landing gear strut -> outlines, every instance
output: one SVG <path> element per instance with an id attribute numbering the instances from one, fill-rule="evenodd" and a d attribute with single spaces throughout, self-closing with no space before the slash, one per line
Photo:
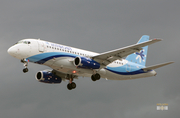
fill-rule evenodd
<path id="1" fill-rule="evenodd" d="M 95 81 L 100 79 L 101 78 L 100 74 L 96 73 L 97 74 L 93 74 L 91 77 L 92 81 Z"/>
<path id="2" fill-rule="evenodd" d="M 68 80 L 69 78 L 69 83 L 67 85 L 68 90 L 71 90 L 76 88 L 76 85 L 73 81 L 73 75 L 69 75 Z"/>
<path id="3" fill-rule="evenodd" d="M 24 67 L 25 67 L 23 70 L 24 73 L 28 72 L 28 67 L 27 69 L 28 63 L 29 62 L 25 59 L 22 59 L 21 62 L 24 63 Z"/>

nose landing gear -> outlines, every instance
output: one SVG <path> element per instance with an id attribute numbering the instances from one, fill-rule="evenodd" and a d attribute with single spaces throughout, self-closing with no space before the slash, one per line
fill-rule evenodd
<path id="1" fill-rule="evenodd" d="M 22 59 L 21 62 L 24 63 L 24 67 L 25 67 L 23 70 L 24 73 L 28 72 L 28 67 L 27 69 L 28 63 L 29 62 L 25 59 Z"/>
<path id="2" fill-rule="evenodd" d="M 28 72 L 28 68 L 24 68 L 23 71 L 24 73 Z"/>

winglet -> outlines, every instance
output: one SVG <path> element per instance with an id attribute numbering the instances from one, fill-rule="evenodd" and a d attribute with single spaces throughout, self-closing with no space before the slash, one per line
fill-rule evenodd
<path id="1" fill-rule="evenodd" d="M 159 68 L 173 63 L 175 62 L 166 62 L 168 63 L 164 63 L 151 66 L 145 68 L 141 68 L 145 71 L 147 71 Z"/>

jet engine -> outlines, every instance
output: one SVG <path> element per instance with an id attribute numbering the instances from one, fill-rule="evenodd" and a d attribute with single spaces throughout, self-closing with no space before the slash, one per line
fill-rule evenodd
<path id="1" fill-rule="evenodd" d="M 76 67 L 90 69 L 99 69 L 100 68 L 100 64 L 92 59 L 84 57 L 76 57 L 74 60 L 74 64 Z"/>
<path id="2" fill-rule="evenodd" d="M 37 72 L 37 74 L 35 76 L 36 79 L 40 82 L 52 84 L 61 83 L 62 79 L 62 78 L 57 76 L 50 71 L 44 70 L 45 71 L 41 71 Z"/>

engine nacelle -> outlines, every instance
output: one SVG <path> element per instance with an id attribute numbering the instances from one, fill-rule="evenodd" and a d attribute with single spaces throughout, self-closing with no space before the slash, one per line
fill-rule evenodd
<path id="1" fill-rule="evenodd" d="M 38 72 L 37 72 L 36 76 L 35 76 L 38 81 L 40 82 L 52 84 L 61 83 L 62 79 L 59 77 L 51 73 L 53 72 L 49 71 L 40 71 Z"/>
<path id="2" fill-rule="evenodd" d="M 74 60 L 74 65 L 77 67 L 91 69 L 99 69 L 100 68 L 100 64 L 92 59 L 84 57 L 76 57 Z"/>

